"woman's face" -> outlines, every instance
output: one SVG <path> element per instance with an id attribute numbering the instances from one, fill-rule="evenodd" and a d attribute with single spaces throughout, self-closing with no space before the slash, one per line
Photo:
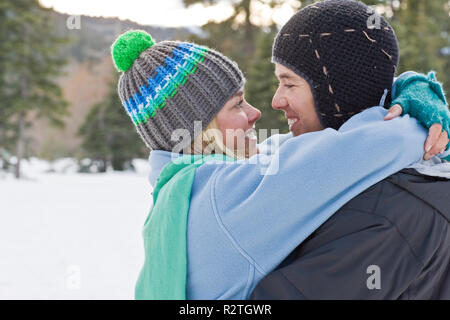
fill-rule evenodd
<path id="1" fill-rule="evenodd" d="M 256 145 L 257 141 L 255 126 L 256 121 L 260 119 L 261 115 L 260 111 L 249 104 L 244 98 L 244 90 L 241 89 L 231 98 L 227 102 L 217 115 L 216 119 L 217 121 L 218 127 L 222 135 L 224 144 L 227 148 L 236 152 L 239 154 L 244 154 L 247 156 L 251 156 L 257 153 Z"/>

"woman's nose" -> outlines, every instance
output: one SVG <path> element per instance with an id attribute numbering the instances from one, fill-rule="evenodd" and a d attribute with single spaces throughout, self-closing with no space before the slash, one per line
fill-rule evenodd
<path id="1" fill-rule="evenodd" d="M 248 119 L 249 123 L 253 123 L 257 121 L 261 118 L 261 111 L 254 107 L 249 104 L 248 117 Z"/>

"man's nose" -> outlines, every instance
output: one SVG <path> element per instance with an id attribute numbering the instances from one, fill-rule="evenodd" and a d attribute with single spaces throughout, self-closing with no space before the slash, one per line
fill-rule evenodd
<path id="1" fill-rule="evenodd" d="M 272 107 L 273 109 L 278 110 L 282 109 L 287 105 L 287 101 L 286 98 L 282 97 L 279 92 L 279 90 L 277 90 L 272 100 Z"/>

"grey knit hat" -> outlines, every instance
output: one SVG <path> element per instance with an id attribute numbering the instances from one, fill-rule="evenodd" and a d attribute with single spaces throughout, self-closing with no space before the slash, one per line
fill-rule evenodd
<path id="1" fill-rule="evenodd" d="M 224 105 L 245 83 L 245 79 L 237 64 L 215 51 L 205 47 L 190 43 L 174 41 L 163 41 L 155 43 L 149 34 L 144 31 L 131 30 L 118 37 L 112 46 L 112 56 L 117 69 L 122 73 L 119 82 L 118 91 L 121 101 L 136 127 L 139 134 L 150 149 L 171 151 L 180 142 L 171 140 L 173 131 L 177 129 L 185 129 L 190 133 L 191 139 L 188 145 L 194 141 L 194 121 L 202 121 L 202 130 L 206 128 Z"/>

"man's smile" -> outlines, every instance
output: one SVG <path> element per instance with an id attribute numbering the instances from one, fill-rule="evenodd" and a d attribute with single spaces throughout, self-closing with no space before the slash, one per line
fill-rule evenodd
<path id="1" fill-rule="evenodd" d="M 287 120 L 288 120 L 289 129 L 290 131 L 293 127 L 299 120 L 298 118 L 288 118 Z"/>

